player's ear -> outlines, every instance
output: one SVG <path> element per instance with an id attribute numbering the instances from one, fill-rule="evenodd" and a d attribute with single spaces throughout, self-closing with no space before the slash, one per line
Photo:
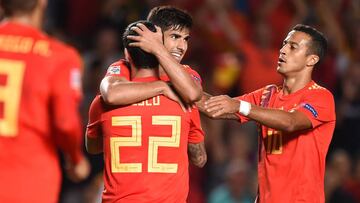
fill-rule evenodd
<path id="1" fill-rule="evenodd" d="M 315 55 L 309 55 L 307 58 L 307 65 L 309 66 L 313 66 L 317 63 L 319 62 L 319 56 Z"/>

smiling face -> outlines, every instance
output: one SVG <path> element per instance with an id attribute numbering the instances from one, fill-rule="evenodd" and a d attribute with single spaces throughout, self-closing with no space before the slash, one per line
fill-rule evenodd
<path id="1" fill-rule="evenodd" d="M 307 34 L 303 32 L 295 31 L 294 30 L 289 33 L 284 41 L 281 49 L 280 50 L 280 54 L 278 63 L 277 70 L 281 75 L 289 76 L 300 73 L 309 66 L 313 66 L 317 62 L 318 58 L 316 55 L 308 54 L 309 47 L 311 42 L 311 37 Z"/>
<path id="2" fill-rule="evenodd" d="M 181 28 L 183 29 L 170 29 L 164 32 L 164 45 L 165 47 L 174 58 L 180 63 L 184 56 L 187 50 L 188 46 L 188 41 L 190 37 L 190 33 L 189 29 L 185 28 Z"/>

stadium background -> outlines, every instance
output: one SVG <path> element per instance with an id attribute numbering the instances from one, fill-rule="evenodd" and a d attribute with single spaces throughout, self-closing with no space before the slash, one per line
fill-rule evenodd
<path id="1" fill-rule="evenodd" d="M 85 127 L 87 120 L 87 112 L 90 102 L 97 92 L 99 84 L 109 64 L 122 57 L 121 34 L 127 24 L 140 19 L 145 19 L 148 12 L 152 7 L 160 5 L 173 5 L 186 10 L 193 16 L 194 24 L 189 44 L 189 48 L 183 63 L 189 65 L 199 72 L 203 79 L 204 90 L 214 95 L 227 94 L 234 96 L 246 93 L 271 83 L 281 84 L 281 78 L 276 72 L 278 53 L 282 41 L 291 27 L 298 23 L 309 24 L 323 31 L 329 40 L 329 50 L 327 58 L 322 65 L 316 68 L 314 75 L 315 81 L 332 91 L 336 100 L 337 123 L 332 143 L 329 150 L 325 181 L 326 198 L 328 203 L 353 202 L 360 202 L 360 0 L 200 0 L 50 0 L 45 21 L 45 28 L 47 32 L 75 46 L 83 56 L 84 64 L 84 72 L 83 83 L 84 99 L 81 110 Z M 251 123 L 241 126 L 232 121 L 213 121 L 204 117 L 202 121 L 205 132 L 208 161 L 204 169 L 191 168 L 189 203 L 199 203 L 206 202 L 215 203 L 229 195 L 241 202 L 251 202 L 256 193 L 257 135 L 255 123 Z M 79 184 L 70 183 L 65 177 L 61 197 L 61 203 L 84 202 L 98 202 L 101 194 L 101 169 L 102 156 L 89 156 L 92 166 L 92 172 L 90 178 Z"/>

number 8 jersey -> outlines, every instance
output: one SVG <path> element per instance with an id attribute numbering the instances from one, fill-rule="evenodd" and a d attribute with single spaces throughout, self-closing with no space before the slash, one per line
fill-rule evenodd
<path id="1" fill-rule="evenodd" d="M 81 97 L 81 80 L 80 76 L 81 60 L 78 53 L 74 49 L 51 38 L 34 28 L 24 24 L 4 21 L 0 26 L 0 164 L 0 202 L 57 202 L 61 181 L 61 174 L 58 157 L 58 146 L 62 149 L 75 164 L 83 158 L 82 149 L 82 130 L 78 107 Z M 46 192 L 39 188 L 46 188 Z"/>

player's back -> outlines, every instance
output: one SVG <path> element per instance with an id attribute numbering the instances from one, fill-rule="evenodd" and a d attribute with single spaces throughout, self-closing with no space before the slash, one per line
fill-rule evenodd
<path id="1" fill-rule="evenodd" d="M 184 113 L 180 107 L 179 104 L 163 96 L 157 96 L 133 105 L 120 108 L 112 109 L 108 108 L 105 113 L 102 114 L 101 119 L 104 136 L 105 178 L 105 189 L 103 198 L 104 202 L 114 202 L 120 200 L 126 202 L 185 202 L 188 194 L 188 165 L 187 146 L 190 123 L 190 118 L 189 113 Z"/>
<path id="2" fill-rule="evenodd" d="M 33 190 L 28 189 L 33 187 L 40 191 L 44 189 L 38 187 L 51 183 L 55 186 L 48 187 L 49 193 L 56 198 L 53 194 L 58 192 L 58 187 L 60 180 L 60 172 L 55 144 L 53 140 L 53 136 L 50 132 L 52 127 L 51 112 L 52 93 L 57 76 L 55 71 L 61 60 L 60 52 L 63 45 L 59 44 L 44 34 L 34 28 L 24 25 L 15 23 L 5 22 L 0 25 L 0 160 L 1 164 L 0 169 L 0 200 L 5 203 L 7 196 L 16 196 L 16 191 L 30 190 L 28 194 L 23 192 L 25 197 L 19 197 L 18 202 L 26 201 L 30 202 L 35 200 L 31 200 Z M 54 202 L 57 200 L 52 198 L 46 200 Z M 41 202 L 41 198 L 37 198 L 36 202 Z"/>

